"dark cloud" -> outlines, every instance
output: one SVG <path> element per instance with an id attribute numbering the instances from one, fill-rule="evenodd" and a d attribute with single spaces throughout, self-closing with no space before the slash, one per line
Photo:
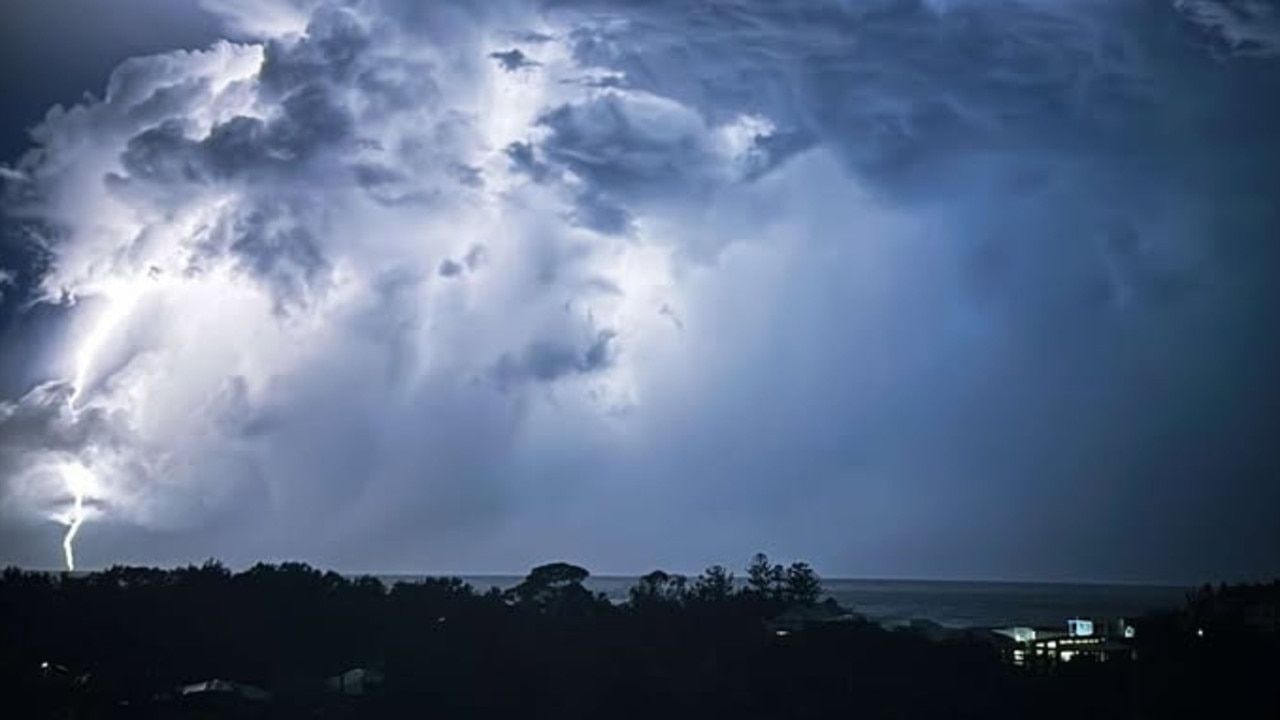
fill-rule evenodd
<path id="1" fill-rule="evenodd" d="M 1075 574 L 1104 573 L 1103 567 L 1159 565 L 1168 571 L 1233 563 L 1218 551 L 1191 552 L 1174 562 L 1145 537 L 1173 531 L 1195 513 L 1186 502 L 1193 496 L 1220 508 L 1232 507 L 1192 471 L 1170 472 L 1171 456 L 1217 457 L 1228 434 L 1275 423 L 1257 416 L 1229 422 L 1234 432 L 1209 429 L 1231 416 L 1223 403 L 1253 381 L 1224 379 L 1245 368 L 1252 375 L 1277 348 L 1266 341 L 1251 360 L 1225 350 L 1255 335 L 1262 307 L 1277 307 L 1275 292 L 1223 285 L 1257 276 L 1238 262 L 1279 226 L 1277 214 L 1246 211 L 1250 221 L 1222 221 L 1231 211 L 1207 209 L 1216 202 L 1253 209 L 1275 186 L 1274 172 L 1235 156 L 1240 136 L 1258 137 L 1254 147 L 1269 158 L 1279 147 L 1257 135 L 1261 117 L 1276 118 L 1272 85 L 1259 65 L 1215 66 L 1158 7 L 1115 6 L 1104 21 L 1083 6 L 1012 5 L 998 13 L 979 3 L 954 3 L 937 12 L 924 3 L 798 6 L 784 3 L 752 8 L 753 44 L 748 50 L 731 47 L 733 32 L 712 32 L 724 19 L 690 16 L 680 22 L 664 8 L 639 10 L 626 21 L 579 28 L 574 35 L 577 57 L 626 77 L 624 87 L 678 99 L 714 119 L 757 110 L 786 130 L 755 141 L 780 162 L 763 164 L 758 179 L 814 146 L 833 149 L 879 198 L 941 223 L 933 263 L 955 251 L 965 283 L 940 303 L 981 308 L 969 323 L 1000 326 L 1005 349 L 979 362 L 1008 371 L 987 397 L 953 402 L 1018 406 L 1019 421 L 989 418 L 990 431 L 1007 442 L 980 440 L 982 430 L 951 418 L 947 438 L 923 437 L 912 452 L 949 458 L 934 486 L 917 488 L 902 475 L 925 472 L 922 462 L 903 460 L 895 496 L 936 495 L 970 508 L 926 521 L 958 548 L 993 547 L 995 535 L 966 537 L 968 523 L 1015 513 L 990 499 L 1013 488 L 1027 506 L 1088 496 L 1109 508 L 1134 507 L 1133 524 L 1089 524 L 1105 541 L 1080 540 Z M 568 111 L 547 120 L 554 129 L 549 153 L 604 190 L 625 187 L 637 177 L 623 149 L 597 174 L 591 137 Z M 959 347 L 939 337 L 904 355 L 940 352 L 953 357 L 952 387 L 914 387 L 896 399 L 897 412 L 936 413 L 961 381 Z M 1067 556 L 1052 539 L 1011 520 L 1004 540 L 1027 547 L 1026 557 L 995 559 L 1034 575 L 1037 558 Z M 849 416 L 843 406 L 857 396 L 834 386 L 832 407 L 812 403 L 804 427 L 858 427 L 887 421 Z M 836 332 L 823 335 L 826 373 L 864 365 Z M 1177 451 L 1152 429 L 1157 406 L 1194 428 Z M 1261 466 L 1236 474 L 1233 487 L 1256 498 L 1270 495 Z M 1223 393 L 1167 406 L 1193 376 Z M 1078 472 L 1056 472 L 1048 459 L 1066 453 L 1101 464 Z M 824 473 L 868 463 L 825 450 Z M 893 423 L 901 439 L 933 424 L 922 415 Z M 1033 443 L 1012 439 L 1029 416 L 1044 418 Z M 757 466 L 763 488 L 787 470 L 767 461 Z M 936 320 L 915 329 L 904 320 L 902 332 L 940 332 Z M 1276 386 L 1265 382 L 1257 387 L 1273 408 Z M 1123 560 L 1094 549 L 1129 545 Z M 1126 468 L 1105 466 L 1121 446 Z M 868 456 L 884 463 L 892 451 L 869 448 Z M 1215 338 L 1189 340 L 1190 324 Z M 1129 408 L 1127 422 L 1114 421 L 1116 406 Z M 1232 185 L 1207 191 L 1209 176 Z M 1131 371 L 1148 375 L 1140 384 L 1125 380 Z M 940 564 L 927 564 L 914 572 L 939 573 Z M 976 452 L 986 441 L 1001 449 Z M 769 450 L 790 459 L 799 452 Z M 1254 262 L 1271 263 L 1269 250 Z"/>
<path id="2" fill-rule="evenodd" d="M 621 235 L 630 231 L 632 224 L 632 218 L 629 212 L 598 193 L 584 193 L 577 196 L 575 210 L 572 214 L 572 220 L 577 224 L 604 234 Z"/>
<path id="3" fill-rule="evenodd" d="M 356 78 L 354 86 L 368 102 L 365 115 L 376 117 L 408 110 L 424 105 L 432 105 L 440 102 L 440 92 L 433 75 L 431 66 L 422 62 L 405 61 L 395 62 L 385 60 L 364 68 Z"/>
<path id="4" fill-rule="evenodd" d="M 707 127 L 699 116 L 663 98 L 606 91 L 582 103 L 562 105 L 541 116 L 538 123 L 549 131 L 535 150 L 527 144 L 515 144 L 506 149 L 515 166 L 539 183 L 568 173 L 585 188 L 577 192 L 572 220 L 582 226 L 607 234 L 624 235 L 632 228 L 632 212 L 655 202 L 690 203 L 708 196 L 713 190 L 731 182 L 734 175 L 753 177 L 781 161 L 783 154 L 772 148 L 759 153 L 757 146 L 763 135 L 753 135 L 747 156 L 733 157 L 715 144 L 714 129 Z"/>
<path id="5" fill-rule="evenodd" d="M 305 303 L 322 291 L 330 273 L 330 265 L 309 229 L 298 222 L 295 216 L 296 209 L 282 203 L 259 207 L 246 216 L 235 219 L 213 234 L 220 246 L 207 245 L 206 250 L 225 252 L 232 256 L 243 269 L 270 288 L 280 310 Z"/>
<path id="6" fill-rule="evenodd" d="M 215 177 L 230 178 L 248 174 L 274 166 L 278 158 L 271 152 L 267 123 L 258 118 L 240 116 L 215 126 L 201 145 L 202 153 Z M 133 172 L 126 157 L 125 166 Z M 130 149 L 134 144 L 136 139 L 130 141 Z"/>
<path id="7" fill-rule="evenodd" d="M 532 60 L 525 55 L 521 50 L 515 48 L 505 51 L 496 51 L 489 54 L 489 57 L 497 61 L 503 69 L 509 72 L 515 72 L 524 69 L 539 67 L 540 63 Z"/>
<path id="8" fill-rule="evenodd" d="M 271 173 L 295 171 L 315 158 L 320 151 L 354 141 L 355 118 L 340 94 L 353 85 L 362 89 L 376 106 L 403 108 L 407 103 L 418 102 L 434 88 L 429 74 L 423 71 L 411 82 L 404 80 L 405 64 L 389 63 L 372 67 L 363 59 L 369 48 L 370 37 L 358 18 L 348 10 L 327 5 L 317 11 L 302 38 L 270 42 L 265 46 L 258 87 L 261 102 L 271 110 L 266 117 L 239 116 L 214 125 L 204 137 L 197 137 L 191 121 L 167 116 L 209 92 L 208 80 L 185 78 L 151 91 L 136 90 L 155 83 L 155 63 L 138 62 L 123 65 L 113 76 L 108 98 L 129 108 L 136 122 L 155 117 L 157 123 L 131 138 L 120 160 L 129 178 L 167 184 L 216 181 L 255 181 Z M 366 183 L 375 184 L 378 178 L 367 165 L 356 168 Z M 141 92 L 149 93 L 145 99 L 129 98 Z"/>
<path id="9" fill-rule="evenodd" d="M 611 365 L 615 356 L 614 343 L 617 332 L 610 330 L 601 330 L 595 335 L 585 347 L 555 341 L 537 341 L 526 348 L 517 356 L 505 355 L 492 370 L 493 379 L 499 388 L 506 389 L 525 381 L 550 382 L 572 375 L 587 375 L 603 371 Z"/>
<path id="10" fill-rule="evenodd" d="M 450 168 L 452 174 L 460 184 L 473 189 L 481 189 L 484 185 L 483 173 L 481 168 L 455 163 Z"/>
<path id="11" fill-rule="evenodd" d="M 67 406 L 74 389 L 63 383 L 51 383 L 36 387 L 17 402 L 0 404 L 0 441 L 4 442 L 0 450 L 0 456 L 9 461 L 16 452 L 46 444 L 61 452 L 73 452 L 89 444 L 94 435 L 106 432 L 109 428 L 108 419 L 100 411 L 81 418 L 75 417 Z M 6 467 L 5 478 L 16 476 L 16 467 Z"/>
<path id="12" fill-rule="evenodd" d="M 526 142 L 517 142 L 509 145 L 505 150 L 513 165 L 517 170 L 528 175 L 535 182 L 543 182 L 547 180 L 551 172 L 547 165 L 536 158 L 533 144 Z"/>
<path id="13" fill-rule="evenodd" d="M 440 276 L 448 278 L 455 277 L 461 274 L 464 269 L 463 265 L 453 260 L 447 259 L 441 262 L 438 271 Z"/>
<path id="14" fill-rule="evenodd" d="M 551 42 L 556 39 L 551 35 L 534 31 L 519 31 L 511 33 L 511 38 L 517 42 L 532 44 L 542 44 Z"/>
<path id="15" fill-rule="evenodd" d="M 772 133 L 765 135 L 757 135 L 754 139 L 754 148 L 757 152 L 753 156 L 753 164 L 748 174 L 749 179 L 759 178 L 793 157 L 814 147 L 817 142 L 816 136 L 804 131 L 793 130 Z"/>
<path id="16" fill-rule="evenodd" d="M 374 164 L 358 164 L 353 167 L 353 171 L 359 184 L 372 192 L 376 192 L 384 186 L 393 186 L 405 180 L 404 174 L 393 168 Z"/>
<path id="17" fill-rule="evenodd" d="M 464 258 L 464 262 L 469 270 L 474 271 L 480 268 L 485 264 L 488 254 L 487 249 L 482 245 L 474 245 L 468 251 Z"/>
<path id="18" fill-rule="evenodd" d="M 131 176 L 162 183 L 183 182 L 194 182 L 202 179 L 204 169 L 196 152 L 198 146 L 187 138 L 184 123 L 172 119 L 157 127 L 149 129 L 131 139 L 121 158 L 122 165 Z"/>
<path id="19" fill-rule="evenodd" d="M 283 114 L 281 120 L 271 125 L 267 140 L 269 148 L 289 160 L 304 159 L 321 147 L 326 147 L 346 138 L 350 134 L 353 124 L 350 114 L 343 104 L 335 100 L 325 86 L 317 84 L 304 85 L 286 96 L 282 103 Z"/>
<path id="20" fill-rule="evenodd" d="M 343 141 L 349 136 L 352 124 L 350 115 L 331 100 L 322 87 L 313 85 L 302 88 L 288 96 L 281 105 L 283 113 L 271 121 L 241 116 L 216 125 L 202 141 L 189 138 L 190 129 L 183 120 L 170 119 L 131 138 L 120 159 L 129 179 L 165 184 L 235 180 L 253 181 L 268 173 L 289 171 L 310 160 L 322 149 Z M 375 184 L 377 178 L 366 168 L 358 168 L 367 184 Z"/>
<path id="21" fill-rule="evenodd" d="M 598 191 L 615 194 L 650 193 L 689 186 L 692 174 L 703 169 L 698 157 L 702 150 L 688 127 L 660 133 L 660 128 L 652 126 L 636 115 L 637 108 L 620 95 L 605 94 L 582 105 L 564 105 L 544 115 L 539 122 L 551 132 L 539 147 L 549 161 L 566 167 Z M 659 115 L 648 119 L 658 124 L 668 119 Z M 513 157 L 524 157 L 522 153 L 513 153 Z M 686 118 L 673 118 L 678 123 Z"/>
<path id="22" fill-rule="evenodd" d="M 329 81 L 339 84 L 351 84 L 361 67 L 364 53 L 369 47 L 371 40 L 360 19 L 351 11 L 334 4 L 324 4 L 313 15 L 303 36 L 296 40 L 273 40 L 267 44 L 261 74 L 261 82 L 266 91 L 283 96 L 297 89 L 318 81 Z"/>
<path id="23" fill-rule="evenodd" d="M 469 249 L 460 261 L 451 258 L 447 258 L 441 261 L 437 268 L 437 273 L 440 277 L 449 278 L 456 278 L 467 272 L 473 272 L 481 268 L 485 262 L 486 254 L 485 248 L 479 244 Z"/>

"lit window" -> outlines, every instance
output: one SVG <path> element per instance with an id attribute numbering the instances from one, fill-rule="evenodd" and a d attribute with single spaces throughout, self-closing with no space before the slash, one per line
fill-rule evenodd
<path id="1" fill-rule="evenodd" d="M 1065 650 L 1059 655 L 1063 661 L 1071 661 L 1076 653 L 1072 651 Z"/>
<path id="2" fill-rule="evenodd" d="M 1068 630 L 1070 635 L 1081 637 L 1092 635 L 1094 631 L 1093 622 L 1089 619 L 1068 619 Z"/>

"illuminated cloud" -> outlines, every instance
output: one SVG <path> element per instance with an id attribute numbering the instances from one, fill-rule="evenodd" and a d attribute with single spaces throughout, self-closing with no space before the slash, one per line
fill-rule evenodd
<path id="1" fill-rule="evenodd" d="M 73 298 L 79 306 L 65 350 L 68 404 L 53 417 L 76 429 L 99 417 L 131 440 L 108 446 L 87 434 L 65 447 L 45 447 L 46 430 L 24 437 L 18 466 L 29 469 L 93 454 L 103 514 L 115 521 L 164 527 L 187 522 L 243 482 L 267 482 L 272 511 L 283 519 L 267 540 L 286 551 L 311 519 L 342 510 L 362 518 L 359 498 L 409 492 L 399 485 L 424 483 L 428 517 L 467 516 L 470 496 L 493 494 L 474 469 L 517 442 L 524 395 L 549 382 L 583 385 L 585 407 L 606 410 L 627 405 L 633 393 L 621 346 L 645 340 L 641 317 L 678 298 L 664 292 L 664 249 L 635 247 L 563 225 L 572 192 L 529 186 L 511 167 L 504 149 L 533 131 L 542 101 L 564 99 L 557 77 L 514 77 L 483 61 L 485 46 L 445 48 L 450 53 L 475 53 L 476 63 L 447 63 L 389 18 L 325 5 L 313 12 L 302 35 L 129 61 L 115 72 L 102 101 L 53 115 L 35 132 L 47 153 L 24 164 L 40 192 L 17 211 L 38 221 L 57 260 L 41 282 L 47 299 Z M 53 412 L 44 391 L 7 405 L 11 425 L 24 413 Z M 655 258 L 644 266 L 658 275 L 634 274 L 639 256 Z M 437 441 L 428 425 L 450 426 Z"/>
<path id="2" fill-rule="evenodd" d="M 687 12 L 670 4 L 207 1 L 233 37 L 202 50 L 131 59 L 116 69 L 101 98 L 51 113 L 32 135 L 40 150 L 5 172 L 8 210 L 50 256 L 36 294 L 63 309 L 61 343 L 43 362 L 55 379 L 0 403 L 3 514 L 55 523 L 12 554 L 23 562 L 54 564 L 76 485 L 85 489 L 88 521 L 77 535 L 80 563 L 296 557 L 353 569 L 512 570 L 558 555 L 617 572 L 663 563 L 685 570 L 762 549 L 807 557 L 836 573 L 1130 576 L 1138 570 L 1168 576 L 1225 561 L 1205 543 L 1164 550 L 1158 537 L 1211 534 L 1228 506 L 1206 498 L 1196 477 L 1232 457 L 1251 507 L 1267 506 L 1258 433 L 1272 406 L 1236 400 L 1269 369 L 1275 343 L 1245 341 L 1272 300 L 1262 239 L 1277 225 L 1275 208 L 1259 200 L 1279 151 L 1264 142 L 1276 109 L 1234 90 L 1267 88 L 1262 73 L 1225 84 L 1184 21 L 1256 39 L 1259 13 L 1194 2 L 1158 9 L 1081 2 L 763 3 Z M 1057 530 L 1029 521 L 1026 506 L 1076 514 L 1080 526 Z M 1116 523 L 1090 511 L 1140 502 L 1151 516 Z M 1237 525 L 1256 540 L 1271 532 L 1246 517 Z M 1225 29 L 1244 12 L 1256 30 Z"/>

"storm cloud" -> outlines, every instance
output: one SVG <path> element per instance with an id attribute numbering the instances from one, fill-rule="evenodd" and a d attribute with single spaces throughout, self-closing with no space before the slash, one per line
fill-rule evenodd
<path id="1" fill-rule="evenodd" d="M 1280 86 L 1275 13 L 1256 2 L 990 0 L 829 2 L 267 2 L 213 2 L 229 38 L 202 49 L 135 58 L 116 68 L 102 96 L 50 114 L 30 133 L 36 147 L 4 174 L 8 229 L 46 256 L 20 298 L 2 281 L 7 303 L 60 308 L 54 350 L 25 357 L 45 378 L 0 403 L 0 466 L 6 555 L 0 560 L 53 566 L 69 500 L 56 469 L 74 461 L 92 470 L 91 517 L 78 538 L 84 564 L 293 557 L 354 570 L 517 571 L 546 558 L 569 557 L 603 573 L 696 568 L 757 551 L 808 559 L 829 575 L 1188 581 L 1262 575 L 1280 568 L 1280 532 L 1265 510 L 1280 501 L 1275 429 L 1280 427 L 1280 345 L 1270 328 L 1280 297 L 1270 276 L 1280 264 Z"/>

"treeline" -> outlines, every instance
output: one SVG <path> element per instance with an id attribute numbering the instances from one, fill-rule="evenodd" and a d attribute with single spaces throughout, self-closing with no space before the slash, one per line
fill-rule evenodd
<path id="1" fill-rule="evenodd" d="M 1249 635 L 1259 632 L 1273 633 L 1280 632 L 1280 580 L 1269 583 L 1221 584 L 1216 587 L 1206 584 L 1188 593 L 1184 618 L 1186 626 L 1194 626 L 1198 636 L 1206 632 L 1215 637 L 1225 635 Z"/>
<path id="2" fill-rule="evenodd" d="M 799 607 L 817 616 L 836 617 L 843 611 L 822 599 L 821 578 L 803 562 L 782 568 L 757 555 L 741 580 L 719 565 L 691 578 L 659 571 L 641 577 L 624 603 L 616 604 L 587 588 L 588 570 L 564 562 L 539 566 L 513 588 L 480 590 L 454 577 L 384 584 L 374 577 L 347 577 L 297 563 L 263 564 L 235 573 L 216 562 L 170 570 L 121 566 L 81 576 L 7 570 L 0 579 L 5 677 L 31 679 L 46 662 L 65 669 L 68 676 L 90 678 L 78 695 L 131 699 L 132 708 L 179 684 L 219 678 L 256 685 L 273 693 L 272 712 L 299 716 L 338 712 L 324 693 L 324 679 L 354 667 L 375 667 L 386 680 L 380 695 L 362 700 L 352 716 L 538 717 L 637 716 L 766 717 L 824 715 L 828 708 L 939 711 L 949 707 L 987 709 L 1008 673 L 993 649 L 979 644 L 934 647 L 922 638 L 890 633 L 859 620 L 831 624 L 829 633 L 798 632 L 781 639 L 768 622 Z M 934 693 L 917 692 L 921 681 L 931 683 Z"/>
<path id="3" fill-rule="evenodd" d="M 170 570 L 121 566 L 81 576 L 6 570 L 0 580 L 0 664 L 13 706 L 29 709 L 24 717 L 156 717 L 163 709 L 153 699 L 181 684 L 217 678 L 255 685 L 273 694 L 263 712 L 273 717 L 557 717 L 827 717 L 838 714 L 872 717 L 1156 717 L 1214 703 L 1217 684 L 1237 690 L 1271 687 L 1253 675 L 1275 670 L 1275 659 L 1241 670 L 1238 646 L 1213 648 L 1175 627 L 1186 620 L 1150 625 L 1154 658 L 1133 666 L 1077 667 L 1047 676 L 1020 671 L 1005 664 L 992 640 L 978 632 L 935 643 L 911 631 L 886 631 L 824 598 L 820 577 L 804 562 L 782 567 L 758 554 L 740 579 L 718 565 L 692 578 L 655 570 L 639 579 L 625 602 L 615 603 L 587 588 L 588 570 L 568 563 L 543 564 L 509 590 L 478 589 L 454 577 L 385 584 L 373 577 L 348 577 L 297 563 L 261 564 L 237 573 L 216 562 Z M 373 668 L 384 681 L 377 692 L 354 701 L 326 692 L 325 680 L 353 668 Z M 1197 683 L 1183 677 L 1187 667 L 1201 668 Z"/>
<path id="4" fill-rule="evenodd" d="M 742 587 L 724 566 L 713 566 L 693 579 L 657 570 L 642 577 L 631 590 L 629 602 L 617 606 L 585 586 L 589 571 L 563 561 L 539 566 L 515 587 L 482 591 L 455 577 L 433 577 L 387 586 L 375 576 L 349 577 L 300 563 L 259 564 L 236 574 L 217 561 L 169 570 L 121 566 L 80 576 L 6 569 L 0 579 L 0 601 L 4 609 L 6 663 L 28 663 L 33 658 L 92 673 L 99 682 L 140 691 L 210 677 L 232 678 L 271 687 L 296 685 L 358 667 L 384 667 L 393 675 L 436 671 L 438 664 L 455 663 L 464 654 L 488 654 L 533 630 L 590 627 L 593 632 L 617 630 L 656 618 L 668 623 L 685 614 L 699 628 L 734 627 L 760 622 L 792 606 L 817 606 L 822 594 L 821 580 L 808 564 L 773 565 L 762 554 L 753 559 Z M 467 649 L 461 639 L 471 642 L 481 629 L 486 635 Z M 441 647 L 449 647 L 449 657 L 437 657 Z"/>

